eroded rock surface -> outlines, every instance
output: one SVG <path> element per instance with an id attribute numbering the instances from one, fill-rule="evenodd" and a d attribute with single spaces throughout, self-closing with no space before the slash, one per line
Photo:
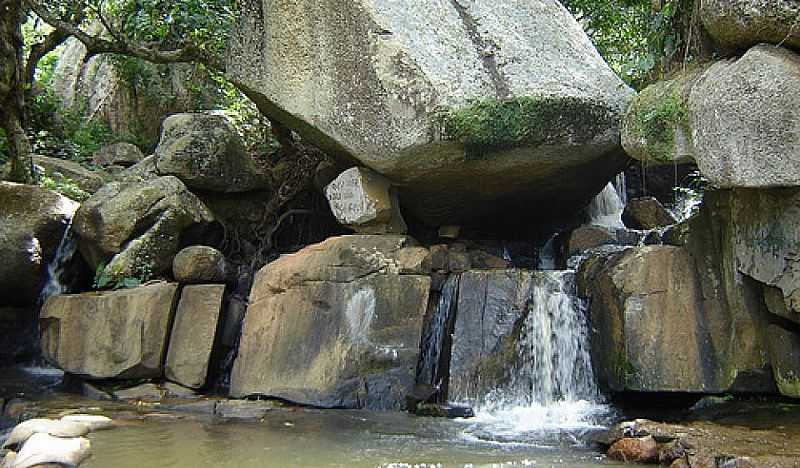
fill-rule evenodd
<path id="1" fill-rule="evenodd" d="M 255 279 L 240 345 L 231 380 L 231 394 L 237 397 L 260 394 L 314 406 L 383 409 L 400 409 L 414 382 L 421 333 L 430 287 L 430 277 L 402 274 L 397 257 L 400 251 L 414 242 L 410 238 L 401 236 L 341 236 L 307 247 L 296 254 L 286 255 L 262 268 Z"/>

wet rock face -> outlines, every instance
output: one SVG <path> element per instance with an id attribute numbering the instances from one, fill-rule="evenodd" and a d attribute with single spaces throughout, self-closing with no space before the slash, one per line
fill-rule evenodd
<path id="1" fill-rule="evenodd" d="M 188 230 L 210 226 L 215 219 L 207 207 L 175 177 L 162 177 L 142 182 L 113 182 L 108 184 L 81 205 L 75 216 L 73 227 L 80 238 L 79 250 L 93 269 L 104 262 L 108 262 L 105 269 L 113 278 L 129 276 L 147 279 L 153 275 L 171 271 L 173 259 L 180 248 L 182 235 Z"/>
<path id="2" fill-rule="evenodd" d="M 244 192 L 267 188 L 266 177 L 260 173 L 250 155 L 246 153 L 240 138 L 231 124 L 224 115 L 208 113 L 185 113 L 172 115 L 164 120 L 161 139 L 156 149 L 154 162 L 157 172 L 161 175 L 176 176 L 190 188 L 216 192 Z"/>
<path id="3" fill-rule="evenodd" d="M 771 310 L 775 311 L 786 310 L 779 314 L 787 318 L 796 320 L 800 310 L 800 240 L 800 188 L 768 190 L 733 190 L 731 200 L 731 210 L 736 268 L 742 273 L 768 286 L 780 290 L 766 293 L 768 297 L 767 306 L 772 305 Z"/>
<path id="4" fill-rule="evenodd" d="M 595 257 L 584 262 L 580 274 L 584 288 L 590 288 L 590 314 L 593 326 L 592 347 L 595 367 L 600 384 L 613 391 L 645 391 L 718 392 L 725 391 L 730 382 L 726 381 L 721 367 L 726 356 L 721 356 L 711 347 L 711 343 L 723 341 L 716 333 L 724 333 L 725 319 L 707 313 L 701 300 L 701 288 L 692 259 L 685 249 L 668 246 L 651 246 L 631 249 L 605 257 Z"/>
<path id="5" fill-rule="evenodd" d="M 110 292 L 52 296 L 45 304 L 41 312 L 40 323 L 42 330 L 41 342 L 43 354 L 48 361 L 67 372 L 90 378 L 156 378 L 162 375 L 162 365 L 166 351 L 168 333 L 178 289 L 178 284 L 158 283 L 133 289 Z"/>
<path id="6" fill-rule="evenodd" d="M 624 158 L 613 155 L 619 148 L 619 119 L 626 97 L 632 94 L 602 59 L 573 17 L 555 0 L 495 2 L 437 2 L 421 0 L 400 3 L 382 0 L 306 1 L 290 3 L 267 0 L 249 0 L 243 7 L 244 13 L 228 53 L 228 77 L 248 88 L 263 110 L 344 162 L 358 161 L 401 186 L 400 200 L 416 217 L 433 226 L 476 224 L 482 218 L 501 217 L 497 210 L 510 211 L 512 202 L 525 207 L 531 202 L 548 200 L 542 206 L 577 207 L 587 201 L 624 163 Z M 489 128 L 485 122 L 508 122 L 507 128 Z"/>
<path id="7" fill-rule="evenodd" d="M 410 238 L 399 236 L 341 236 L 305 248 L 296 254 L 284 256 L 259 271 L 252 290 L 239 350 L 231 378 L 231 394 L 236 397 L 258 394 L 285 399 L 297 403 L 325 407 L 401 409 L 406 395 L 413 387 L 423 321 L 428 301 L 430 277 L 402 273 L 398 260 L 399 252 L 413 242 Z"/>
<path id="8" fill-rule="evenodd" d="M 720 46 L 728 49 L 739 50 L 761 43 L 782 44 L 787 47 L 800 48 L 800 32 L 796 26 L 798 17 L 800 17 L 800 4 L 795 0 L 704 0 L 700 7 L 700 18 L 708 32 Z"/>
<path id="9" fill-rule="evenodd" d="M 623 221 L 626 226 L 635 229 L 655 229 L 664 227 L 677 223 L 674 217 L 655 197 L 643 197 L 634 199 L 628 201 L 623 214 Z"/>
<path id="10" fill-rule="evenodd" d="M 33 305 L 37 300 L 40 288 L 43 282 L 47 264 L 52 260 L 68 223 L 77 209 L 78 204 L 59 194 L 39 187 L 5 182 L 0 182 L 0 251 L 0 306 L 24 306 Z"/>

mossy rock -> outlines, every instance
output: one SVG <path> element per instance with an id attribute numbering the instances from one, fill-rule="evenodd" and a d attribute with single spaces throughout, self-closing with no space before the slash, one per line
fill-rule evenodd
<path id="1" fill-rule="evenodd" d="M 694 157 L 687 115 L 687 100 L 692 87 L 702 74 L 706 67 L 696 67 L 671 79 L 658 82 L 646 88 L 631 102 L 624 116 L 621 135 L 623 147 L 630 156 L 648 165 L 677 164 L 692 162 Z"/>

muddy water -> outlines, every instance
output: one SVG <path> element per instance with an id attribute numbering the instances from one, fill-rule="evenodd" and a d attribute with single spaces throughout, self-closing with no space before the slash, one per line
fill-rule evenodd
<path id="1" fill-rule="evenodd" d="M 207 419 L 131 422 L 114 430 L 92 434 L 93 456 L 84 466 L 98 468 L 105 467 L 130 468 L 147 466 L 172 467 L 338 467 L 471 466 L 475 467 L 552 466 L 586 467 L 608 464 L 600 453 L 587 448 L 570 436 L 562 438 L 545 437 L 538 442 L 534 436 L 523 442 L 503 442 L 488 440 L 489 433 L 481 431 L 480 424 L 471 422 L 418 418 L 398 413 L 376 413 L 353 411 L 300 411 L 270 414 L 262 422 L 238 423 Z"/>

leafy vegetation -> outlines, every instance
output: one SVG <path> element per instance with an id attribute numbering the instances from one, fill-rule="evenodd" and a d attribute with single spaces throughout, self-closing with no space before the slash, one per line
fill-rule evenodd
<path id="1" fill-rule="evenodd" d="M 76 182 L 69 178 L 59 174 L 48 174 L 44 173 L 39 178 L 39 184 L 43 187 L 57 192 L 75 201 L 81 202 L 89 198 L 91 194 L 85 191 L 78 186 Z"/>
<path id="2" fill-rule="evenodd" d="M 618 74 L 629 84 L 637 89 L 641 89 L 648 84 L 664 76 L 669 70 L 670 64 L 676 61 L 685 61 L 694 58 L 689 56 L 681 56 L 680 51 L 688 52 L 683 48 L 687 39 L 685 23 L 691 20 L 691 10 L 694 5 L 694 0 L 562 0 L 563 5 L 568 8 L 584 27 L 600 52 Z"/>
<path id="3" fill-rule="evenodd" d="M 111 289 L 115 290 L 133 288 L 140 286 L 143 282 L 141 279 L 124 275 L 119 271 L 115 271 L 109 272 L 105 263 L 101 263 L 96 270 L 92 288 L 96 290 Z"/>

